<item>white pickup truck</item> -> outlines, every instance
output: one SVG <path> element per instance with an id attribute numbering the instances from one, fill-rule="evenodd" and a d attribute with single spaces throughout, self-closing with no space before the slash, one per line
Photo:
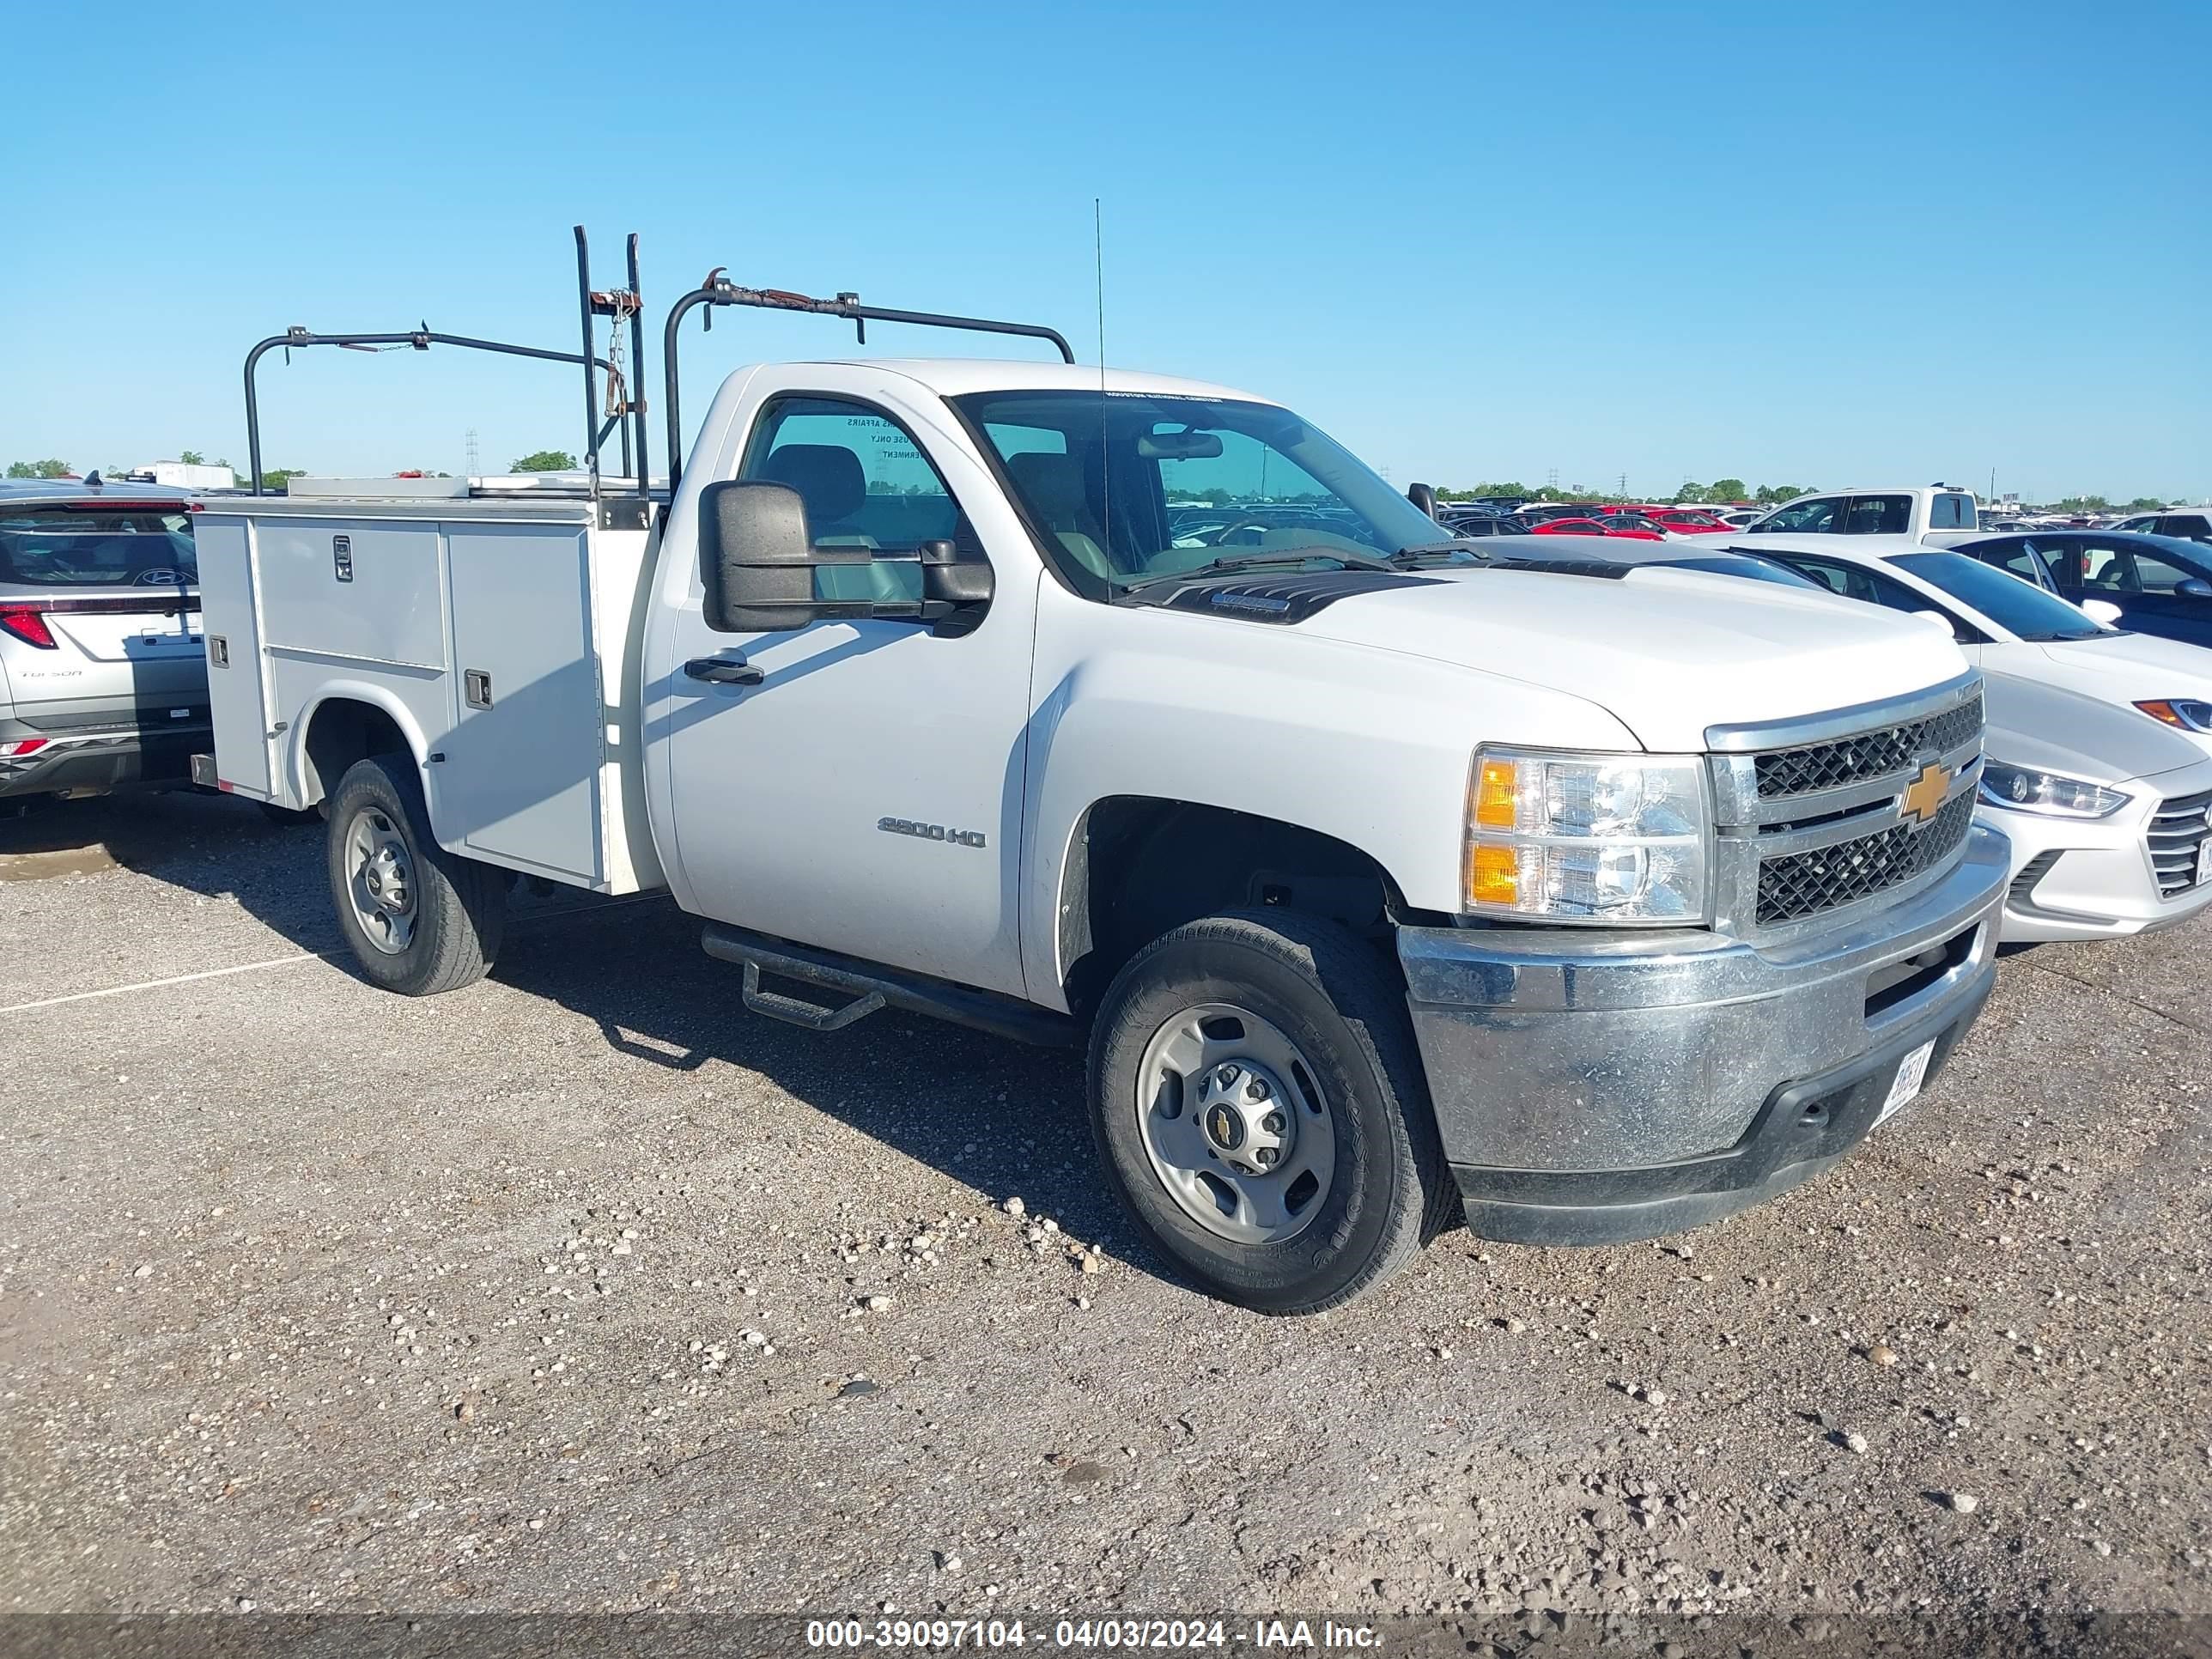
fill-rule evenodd
<path id="1" fill-rule="evenodd" d="M 1438 526 L 1310 422 L 1267 398 L 1179 379 L 1018 361 L 850 361 L 763 363 L 727 377 L 665 501 L 631 487 L 291 486 L 289 497 L 210 501 L 198 532 L 216 739 L 203 781 L 282 809 L 324 811 L 334 905 L 366 978 L 406 994 L 454 990 L 492 962 L 508 884 L 530 876 L 611 894 L 666 888 L 741 975 L 732 1003 L 829 1031 L 887 1005 L 1089 1050 L 1089 1112 L 1105 1174 L 1162 1255 L 1214 1293 L 1273 1313 L 1325 1309 L 1373 1285 L 1458 1212 L 1486 1237 L 1553 1244 L 1647 1238 L 1728 1214 L 1828 1168 L 1935 1075 L 1988 994 L 2007 860 L 2002 837 L 1973 825 L 1982 689 L 1950 640 L 1913 618 L 1696 572 L 1485 555 Z M 714 282 L 679 304 L 667 340 L 690 304 L 750 304 L 915 319 Z"/>
<path id="2" fill-rule="evenodd" d="M 1972 538 L 1979 531 L 1979 507 L 1973 493 L 1957 486 L 1938 483 L 1928 486 L 1860 489 L 1804 495 L 1781 504 L 1745 526 L 1744 533 L 1881 535 L 1942 545 Z"/>

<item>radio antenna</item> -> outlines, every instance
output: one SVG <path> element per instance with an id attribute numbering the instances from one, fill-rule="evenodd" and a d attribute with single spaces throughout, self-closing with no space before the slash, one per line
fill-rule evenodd
<path id="1" fill-rule="evenodd" d="M 1101 424 L 1101 475 L 1103 531 L 1105 547 L 1102 550 L 1109 568 L 1113 561 L 1111 534 L 1111 459 L 1109 423 L 1103 268 L 1103 210 L 1101 198 L 1094 196 L 1094 278 L 1097 304 Z"/>

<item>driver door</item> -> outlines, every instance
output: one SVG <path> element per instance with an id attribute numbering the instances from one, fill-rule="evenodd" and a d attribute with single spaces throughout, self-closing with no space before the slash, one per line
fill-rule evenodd
<path id="1" fill-rule="evenodd" d="M 791 630 L 729 635 L 706 627 L 697 558 L 689 559 L 684 599 L 670 606 L 672 635 L 659 650 L 653 767 L 672 830 L 672 879 L 688 909 L 732 925 L 965 984 L 1018 994 L 1022 990 L 1017 904 L 1024 736 L 1027 724 L 1035 583 L 1007 580 L 1018 562 L 1000 559 L 998 590 L 973 631 L 951 635 L 916 620 L 823 620 Z M 738 465 L 721 476 L 784 483 L 803 499 L 814 544 L 908 554 L 923 541 L 951 540 L 974 552 L 981 544 L 955 492 L 988 493 L 983 468 L 918 398 L 910 403 L 878 383 L 866 394 L 805 390 L 768 392 L 755 404 Z M 920 568 L 906 562 L 816 568 L 817 599 L 918 599 Z M 757 683 L 701 677 L 700 664 L 742 664 L 760 672 Z"/>

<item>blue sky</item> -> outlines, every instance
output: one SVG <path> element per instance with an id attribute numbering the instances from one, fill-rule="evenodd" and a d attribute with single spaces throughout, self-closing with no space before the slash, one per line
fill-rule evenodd
<path id="1" fill-rule="evenodd" d="M 574 338 L 569 226 L 586 222 L 612 280 L 623 231 L 640 232 L 652 319 L 715 264 L 743 283 L 1053 322 L 1095 354 L 1091 202 L 1104 198 L 1107 355 L 1112 362 L 1224 381 L 1284 398 L 1399 480 L 1617 483 L 1651 494 L 1727 473 L 1756 483 L 1954 481 L 2050 495 L 2212 495 L 2211 8 L 2201 4 L 1397 5 L 873 5 L 838 6 L 34 7 L 9 24 L 9 105 L 0 152 L 21 191 L 0 235 L 0 460 L 57 455 L 85 467 L 202 451 L 244 463 L 237 365 L 252 341 L 296 321 L 323 331 L 434 328 L 567 347 Z M 462 465 L 471 427 L 490 467 L 539 447 L 577 448 L 580 391 L 566 373 L 452 354 L 373 359 L 325 350 L 264 369 L 265 460 L 327 473 Z M 711 337 L 690 336 L 686 408 L 702 412 L 714 376 L 744 360 L 851 350 L 840 325 L 726 312 Z M 973 350 L 958 337 L 882 328 L 876 350 Z"/>

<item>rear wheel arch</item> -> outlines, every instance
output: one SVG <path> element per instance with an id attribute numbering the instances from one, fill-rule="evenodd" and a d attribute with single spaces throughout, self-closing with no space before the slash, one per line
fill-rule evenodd
<path id="1" fill-rule="evenodd" d="M 339 689 L 324 695 L 304 716 L 293 757 L 293 770 L 301 803 L 308 805 L 327 801 L 353 763 L 379 755 L 404 755 L 422 771 L 428 757 L 425 745 L 406 714 L 374 696 Z"/>

